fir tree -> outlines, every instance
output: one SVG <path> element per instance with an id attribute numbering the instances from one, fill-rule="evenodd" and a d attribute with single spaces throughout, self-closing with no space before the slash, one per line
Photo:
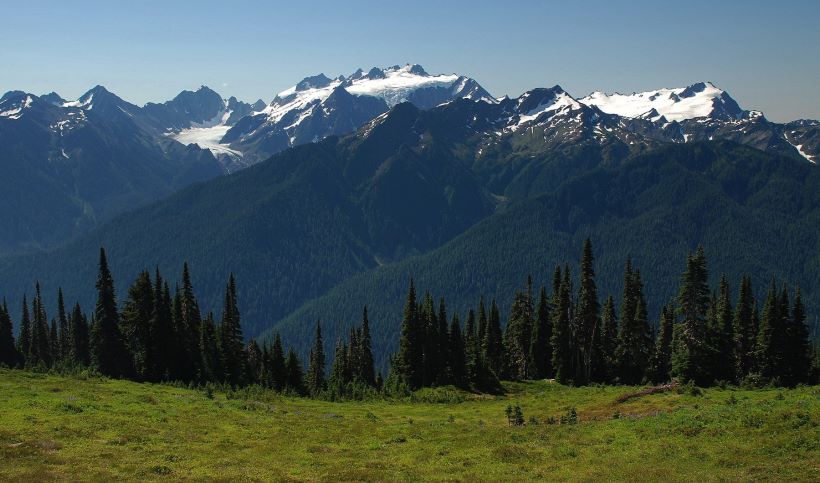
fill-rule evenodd
<path id="1" fill-rule="evenodd" d="M 551 361 L 552 357 L 551 344 L 552 327 L 551 325 L 549 303 L 546 288 L 542 286 L 540 290 L 538 303 L 534 320 L 529 353 L 531 372 L 532 378 L 545 378 L 551 376 Z"/>
<path id="2" fill-rule="evenodd" d="M 370 386 L 376 386 L 375 376 L 374 363 L 372 349 L 372 343 L 369 325 L 369 319 L 366 305 L 363 309 L 360 345 L 360 360 L 357 374 L 361 381 Z"/>
<path id="3" fill-rule="evenodd" d="M 200 365 L 201 369 L 202 379 L 206 381 L 224 381 L 224 375 L 221 364 L 222 358 L 219 349 L 217 330 L 213 315 L 209 313 L 201 325 L 200 346 L 199 352 L 202 359 Z"/>
<path id="4" fill-rule="evenodd" d="M 754 358 L 754 350 L 756 338 L 756 326 L 753 318 L 754 300 L 751 284 L 751 278 L 743 277 L 741 281 L 736 308 L 733 317 L 733 330 L 734 342 L 733 353 L 734 359 L 733 364 L 735 380 L 740 381 L 753 370 Z"/>
<path id="5" fill-rule="evenodd" d="M 436 332 L 438 337 L 437 347 L 439 352 L 438 357 L 438 374 L 436 375 L 435 382 L 438 385 L 445 385 L 451 382 L 448 371 L 450 358 L 450 340 L 447 315 L 445 300 L 440 297 L 438 313 L 436 317 L 438 327 Z"/>
<path id="6" fill-rule="evenodd" d="M 151 360 L 153 343 L 151 336 L 151 321 L 154 311 L 154 292 L 148 271 L 142 271 L 128 291 L 128 297 L 122 311 L 121 318 L 121 328 L 124 340 L 132 356 L 135 376 L 140 380 L 150 378 L 153 361 Z"/>
<path id="7" fill-rule="evenodd" d="M 410 388 L 415 389 L 421 387 L 423 382 L 424 356 L 422 347 L 422 332 L 417 311 L 415 284 L 411 278 L 403 316 L 399 344 L 399 349 L 392 368 L 398 378 Z"/>
<path id="8" fill-rule="evenodd" d="M 601 322 L 595 339 L 596 341 L 594 353 L 595 357 L 594 359 L 592 380 L 596 382 L 611 382 L 615 376 L 618 329 L 614 303 L 614 298 L 610 295 L 605 302 L 601 314 Z"/>
<path id="9" fill-rule="evenodd" d="M 786 363 L 784 373 L 784 384 L 791 386 L 801 383 L 809 382 L 809 374 L 811 366 L 811 348 L 809 340 L 809 333 L 806 321 L 805 307 L 802 301 L 802 296 L 799 286 L 796 291 L 791 316 L 788 322 L 786 333 L 787 340 L 785 346 Z M 788 311 L 788 307 L 783 307 L 784 311 Z"/>
<path id="10" fill-rule="evenodd" d="M 247 359 L 246 384 L 256 384 L 260 382 L 261 376 L 263 355 L 261 349 L 255 339 L 248 342 L 245 351 Z"/>
<path id="11" fill-rule="evenodd" d="M 86 366 L 90 365 L 90 340 L 89 327 L 85 316 L 82 312 L 80 305 L 75 302 L 69 323 L 70 331 L 71 359 L 73 363 L 82 366 Z"/>
<path id="12" fill-rule="evenodd" d="M 465 345 L 462 336 L 458 316 L 454 314 L 449 331 L 449 364 L 448 370 L 452 383 L 459 387 L 465 388 L 469 386 L 466 375 L 467 371 L 466 364 Z"/>
<path id="13" fill-rule="evenodd" d="M 679 331 L 673 351 L 672 364 L 672 371 L 673 375 L 685 381 L 692 381 L 703 386 L 711 382 L 709 336 L 707 322 L 707 315 L 710 297 L 708 285 L 708 275 L 703 249 L 699 247 L 696 254 L 688 256 L 686 269 L 682 278 L 678 299 L 678 311 L 681 321 L 676 327 Z"/>
<path id="14" fill-rule="evenodd" d="M 46 312 L 42 300 L 41 292 L 39 283 L 36 283 L 35 298 L 32 305 L 32 313 L 33 317 L 32 324 L 31 346 L 27 358 L 27 363 L 31 366 L 35 366 L 40 364 L 50 368 L 52 362 L 51 353 L 51 342 L 50 338 Z"/>
<path id="15" fill-rule="evenodd" d="M 774 280 L 772 280 L 763 309 L 759 327 L 755 355 L 757 369 L 762 377 L 771 381 L 780 376 L 784 365 L 785 336 L 786 330 L 783 317 L 781 315 L 781 307 Z"/>
<path id="16" fill-rule="evenodd" d="M 60 343 L 59 334 L 58 323 L 56 319 L 52 319 L 50 326 L 49 339 L 49 352 L 51 359 L 51 363 L 52 367 L 57 365 L 60 361 Z"/>
<path id="17" fill-rule="evenodd" d="M 283 391 L 287 383 L 287 375 L 286 360 L 280 335 L 277 333 L 274 338 L 274 341 L 271 353 L 270 376 L 273 388 L 278 391 Z"/>
<path id="18" fill-rule="evenodd" d="M 193 289 L 188 263 L 186 261 L 183 266 L 182 285 L 179 300 L 179 318 L 175 325 L 181 344 L 185 358 L 183 370 L 183 377 L 187 380 L 195 380 L 202 371 L 201 363 L 202 359 L 199 344 L 199 335 L 201 331 L 201 313 Z"/>
<path id="19" fill-rule="evenodd" d="M 287 361 L 285 365 L 286 379 L 286 389 L 297 394 L 305 394 L 303 376 L 303 372 L 301 364 L 294 350 L 291 348 L 288 354 Z"/>
<path id="20" fill-rule="evenodd" d="M 497 377 L 501 375 L 504 371 L 504 355 L 503 338 L 500 320 L 500 312 L 494 298 L 490 306 L 490 310 L 485 337 L 481 340 L 476 340 L 476 343 L 480 345 L 477 356 L 484 366 Z"/>
<path id="21" fill-rule="evenodd" d="M 325 390 L 325 356 L 321 332 L 321 326 L 319 321 L 317 321 L 314 342 L 313 346 L 310 351 L 308 369 L 306 379 L 307 392 L 312 396 L 316 396 Z"/>
<path id="22" fill-rule="evenodd" d="M 119 377 L 128 375 L 128 361 L 130 357 L 124 344 L 119 324 L 119 317 L 115 297 L 114 282 L 108 267 L 105 250 L 100 248 L 99 271 L 96 285 L 97 293 L 97 300 L 95 308 L 95 322 L 92 328 L 91 346 L 92 363 L 102 374 L 113 377 Z"/>
<path id="23" fill-rule="evenodd" d="M 516 291 L 514 301 L 511 309 L 510 318 L 507 324 L 504 337 L 504 348 L 506 352 L 507 368 L 507 376 L 514 380 L 529 379 L 529 356 L 532 332 L 532 307 L 528 293 Z"/>
<path id="24" fill-rule="evenodd" d="M 573 373 L 571 363 L 572 356 L 571 351 L 571 329 L 570 325 L 571 317 L 571 289 L 568 268 L 562 277 L 557 293 L 557 297 L 553 302 L 555 313 L 553 319 L 553 329 L 551 341 L 553 358 L 552 363 L 555 379 L 562 384 L 570 384 Z"/>
<path id="25" fill-rule="evenodd" d="M 574 335 L 576 350 L 579 355 L 580 363 L 577 371 L 576 384 L 585 384 L 590 381 L 592 368 L 594 336 L 599 324 L 599 305 L 593 265 L 594 258 L 590 239 L 588 237 L 584 244 L 581 266 L 579 299 L 576 317 L 575 331 Z"/>
<path id="26" fill-rule="evenodd" d="M 715 380 L 729 382 L 735 379 L 734 341 L 733 314 L 730 298 L 730 291 L 728 281 L 725 276 L 721 277 L 718 296 L 716 302 L 714 318 L 714 325 L 712 329 L 715 354 L 712 373 Z"/>
<path id="27" fill-rule="evenodd" d="M 30 351 L 32 332 L 29 308 L 26 295 L 23 296 L 22 305 L 21 325 L 18 340 L 18 355 L 20 364 L 28 364 L 28 356 Z"/>
<path id="28" fill-rule="evenodd" d="M 648 373 L 650 381 L 657 383 L 668 381 L 670 377 L 671 365 L 671 355 L 672 341 L 674 326 L 674 315 L 672 311 L 668 306 L 664 306 L 661 311 L 658 335 L 655 342 L 655 348 L 652 355 Z"/>
<path id="29" fill-rule="evenodd" d="M 221 336 L 221 342 L 220 346 L 223 359 L 222 364 L 225 374 L 226 382 L 234 386 L 241 385 L 244 381 L 244 363 L 246 359 L 243 348 L 243 338 L 240 321 L 240 316 L 237 301 L 235 277 L 231 273 L 227 286 L 220 330 Z"/>
<path id="30" fill-rule="evenodd" d="M 177 373 L 172 363 L 178 348 L 174 347 L 174 336 L 171 304 L 165 290 L 166 285 L 157 267 L 155 271 L 155 278 L 153 286 L 153 309 L 149 324 L 149 339 L 151 343 L 146 349 L 146 360 L 147 364 L 146 371 L 146 379 L 156 381 L 175 377 Z"/>
<path id="31" fill-rule="evenodd" d="M 485 342 L 487 336 L 489 320 L 488 320 L 484 295 L 482 294 L 479 299 L 477 319 L 477 336 L 482 346 L 481 350 L 486 352 L 482 356 L 486 359 L 488 358 L 486 353 L 487 348 Z"/>
<path id="32" fill-rule="evenodd" d="M 18 356 L 13 334 L 12 322 L 5 299 L 0 307 L 0 365 L 4 365 L 8 367 L 15 367 L 18 362 Z"/>
<path id="33" fill-rule="evenodd" d="M 616 350 L 616 363 L 620 382 L 627 384 L 638 384 L 643 380 L 649 361 L 652 349 L 652 333 L 649 325 L 640 271 L 633 269 L 629 260 L 625 272 L 625 279 L 624 298 L 621 309 L 621 317 L 618 334 L 618 344 Z"/>
<path id="34" fill-rule="evenodd" d="M 70 332 L 70 328 L 66 311 L 63 293 L 61 288 L 58 288 L 57 304 L 59 329 L 58 330 L 58 343 L 59 349 L 58 356 L 61 361 L 69 362 L 71 355 Z"/>

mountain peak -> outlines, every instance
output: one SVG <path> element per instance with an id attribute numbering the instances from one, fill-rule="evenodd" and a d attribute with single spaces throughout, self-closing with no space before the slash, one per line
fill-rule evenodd
<path id="1" fill-rule="evenodd" d="M 295 91 L 305 91 L 311 89 L 321 88 L 326 87 L 333 81 L 322 73 L 319 74 L 314 76 L 310 76 L 305 78 L 296 84 Z"/>

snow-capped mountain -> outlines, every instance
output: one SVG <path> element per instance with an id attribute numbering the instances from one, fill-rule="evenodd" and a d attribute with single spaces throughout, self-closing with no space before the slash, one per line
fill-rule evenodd
<path id="1" fill-rule="evenodd" d="M 744 112 L 737 103 L 724 91 L 716 87 L 711 82 L 700 82 L 684 88 L 662 89 L 626 95 L 595 92 L 579 100 L 585 104 L 598 107 L 604 112 L 630 118 L 641 118 L 656 121 L 681 121 L 707 117 L 712 119 L 731 120 L 740 118 Z"/>
<path id="2" fill-rule="evenodd" d="M 498 102 L 473 79 L 457 75 L 430 75 L 418 64 L 380 68 L 375 67 L 366 72 L 359 69 L 348 77 L 341 76 L 331 79 L 323 74 L 307 77 L 292 87 L 279 93 L 267 107 L 241 120 L 227 132 L 221 142 L 238 151 L 244 152 L 246 162 L 252 163 L 289 147 L 319 140 L 329 136 L 349 133 L 399 103 L 409 102 L 422 109 L 428 109 L 454 99 L 462 98 L 493 103 Z"/>

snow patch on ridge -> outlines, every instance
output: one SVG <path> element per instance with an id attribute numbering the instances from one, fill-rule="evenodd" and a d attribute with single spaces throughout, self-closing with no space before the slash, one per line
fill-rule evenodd
<path id="1" fill-rule="evenodd" d="M 662 89 L 626 95 L 616 93 L 610 94 L 598 91 L 580 99 L 581 103 L 597 107 L 604 112 L 631 118 L 643 117 L 654 109 L 654 115 L 649 119 L 656 121 L 663 117 L 669 121 L 679 121 L 704 117 L 708 117 L 714 110 L 715 100 L 721 98 L 725 92 L 707 81 L 701 90 L 693 90 L 691 86 L 686 88 Z"/>

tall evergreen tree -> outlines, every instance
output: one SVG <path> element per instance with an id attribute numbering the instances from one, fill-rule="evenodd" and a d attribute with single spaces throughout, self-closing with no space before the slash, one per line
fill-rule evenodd
<path id="1" fill-rule="evenodd" d="M 553 328 L 551 341 L 553 358 L 552 363 L 555 379 L 562 384 L 570 384 L 573 375 L 571 361 L 572 357 L 571 350 L 571 329 L 570 325 L 571 317 L 571 287 L 568 268 L 561 279 L 556 298 L 553 302 L 555 313 L 553 317 Z"/>
<path id="2" fill-rule="evenodd" d="M 615 376 L 616 368 L 616 352 L 618 337 L 618 330 L 617 321 L 614 303 L 614 298 L 610 295 L 605 302 L 602 309 L 599 327 L 595 339 L 594 358 L 592 376 L 592 380 L 596 382 L 611 382 Z"/>
<path id="3" fill-rule="evenodd" d="M 244 348 L 236 291 L 235 277 L 231 273 L 227 286 L 220 330 L 221 334 L 221 342 L 220 346 L 223 359 L 222 365 L 225 372 L 226 382 L 234 386 L 242 384 L 244 380 L 244 363 L 245 359 Z"/>
<path id="4" fill-rule="evenodd" d="M 780 300 L 778 296 L 775 281 L 772 280 L 762 312 L 755 353 L 756 366 L 762 377 L 768 380 L 773 380 L 781 376 L 784 365 L 784 356 L 786 327 L 781 312 Z"/>
<path id="5" fill-rule="evenodd" d="M 507 376 L 514 380 L 529 379 L 529 355 L 532 332 L 532 309 L 528 293 L 516 291 L 514 300 L 504 336 L 504 347 L 506 354 Z"/>
<path id="6" fill-rule="evenodd" d="M 218 342 L 217 330 L 213 315 L 209 313 L 201 325 L 200 346 L 199 352 L 201 356 L 201 361 L 200 365 L 201 371 L 201 376 L 204 381 L 224 381 L 224 374 L 221 363 L 222 359 Z"/>
<path id="7" fill-rule="evenodd" d="M 652 382 L 659 383 L 668 381 L 670 377 L 671 365 L 671 358 L 672 342 L 674 326 L 674 316 L 673 312 L 668 306 L 664 306 L 661 311 L 658 335 L 655 342 L 655 348 L 652 355 L 648 373 L 649 378 Z"/>
<path id="8" fill-rule="evenodd" d="M 189 269 L 189 265 L 186 261 L 183 265 L 182 284 L 179 300 L 179 318 L 175 325 L 185 358 L 183 366 L 183 377 L 187 380 L 197 379 L 202 371 L 201 363 L 202 357 L 200 352 L 199 337 L 201 330 L 201 313 L 194 292 Z"/>
<path id="9" fill-rule="evenodd" d="M 122 311 L 121 318 L 121 329 L 125 343 L 133 358 L 132 362 L 135 376 L 140 380 L 151 379 L 151 368 L 154 362 L 152 359 L 153 353 L 152 349 L 154 342 L 151 337 L 151 319 L 154 313 L 154 291 L 148 271 L 142 271 L 128 291 L 128 297 Z"/>
<path id="10" fill-rule="evenodd" d="M 372 343 L 369 325 L 369 321 L 367 305 L 363 309 L 361 330 L 360 349 L 360 360 L 357 374 L 361 381 L 370 386 L 375 386 L 375 379 L 374 360 L 372 350 Z"/>
<path id="11" fill-rule="evenodd" d="M 262 351 L 256 340 L 250 340 L 246 346 L 245 352 L 247 356 L 246 373 L 246 384 L 256 384 L 260 382 L 262 375 L 261 373 L 262 369 L 263 356 Z"/>
<path id="12" fill-rule="evenodd" d="M 811 347 L 809 339 L 809 332 L 806 322 L 805 306 L 802 301 L 802 296 L 799 286 L 796 291 L 793 306 L 786 333 L 787 340 L 786 345 L 786 363 L 784 383 L 791 386 L 801 383 L 809 382 L 809 375 L 811 367 Z"/>
<path id="13" fill-rule="evenodd" d="M 40 286 L 38 281 L 35 291 L 35 298 L 32 305 L 32 313 L 33 317 L 32 326 L 31 346 L 27 359 L 28 364 L 32 366 L 43 365 L 50 368 L 52 362 L 51 353 L 51 342 L 47 316 L 42 300 Z"/>
<path id="14" fill-rule="evenodd" d="M 735 379 L 734 337 L 733 316 L 733 309 L 731 305 L 729 283 L 724 274 L 720 281 L 718 295 L 715 308 L 714 325 L 712 329 L 715 354 L 712 373 L 715 380 L 731 382 Z"/>
<path id="15" fill-rule="evenodd" d="M 83 366 L 89 366 L 91 362 L 90 355 L 90 333 L 88 323 L 85 316 L 82 312 L 80 305 L 75 302 L 72 312 L 69 324 L 70 330 L 71 359 L 73 363 Z"/>
<path id="16" fill-rule="evenodd" d="M 0 307 L 0 365 L 4 365 L 8 367 L 15 367 L 18 362 L 18 356 L 13 334 L 12 322 L 5 299 Z"/>
<path id="17" fill-rule="evenodd" d="M 61 361 L 60 354 L 60 343 L 59 334 L 58 323 L 56 319 L 51 320 L 49 335 L 49 352 L 51 359 L 51 363 L 52 367 L 57 365 Z"/>
<path id="18" fill-rule="evenodd" d="M 476 339 L 476 343 L 480 345 L 477 356 L 482 363 L 482 366 L 493 373 L 496 377 L 500 377 L 504 371 L 504 355 L 503 338 L 500 320 L 500 311 L 494 298 L 491 303 L 485 336 L 482 340 Z"/>
<path id="19" fill-rule="evenodd" d="M 417 311 L 416 293 L 414 283 L 411 278 L 403 316 L 399 344 L 399 349 L 394 361 L 392 369 L 400 380 L 413 389 L 421 387 L 423 382 L 423 371 L 424 357 L 422 345 L 422 332 Z"/>
<path id="20" fill-rule="evenodd" d="M 552 328 L 551 324 L 549 303 L 546 288 L 542 286 L 540 290 L 531 339 L 529 354 L 531 371 L 531 376 L 535 378 L 545 378 L 551 376 L 551 361 L 552 357 L 551 342 Z"/>
<path id="21" fill-rule="evenodd" d="M 155 277 L 153 287 L 153 309 L 149 324 L 149 339 L 151 343 L 146 349 L 147 353 L 146 360 L 148 364 L 146 378 L 155 381 L 177 377 L 177 372 L 173 363 L 178 349 L 174 344 L 174 337 L 171 302 L 166 295 L 166 285 L 157 267 L 155 271 Z"/>
<path id="22" fill-rule="evenodd" d="M 672 359 L 672 371 L 674 376 L 703 385 L 711 382 L 709 335 L 707 323 L 707 315 L 710 298 L 708 283 L 708 274 L 705 257 L 702 247 L 699 247 L 696 253 L 688 256 L 686 269 L 682 277 L 678 300 L 678 313 L 681 318 L 680 322 L 676 327 L 679 333 L 675 340 Z"/>
<path id="23" fill-rule="evenodd" d="M 465 388 L 469 386 L 466 375 L 467 371 L 466 366 L 465 346 L 461 331 L 459 320 L 457 314 L 453 316 L 449 331 L 449 361 L 448 370 L 451 382 L 455 385 L 459 387 Z"/>
<path id="24" fill-rule="evenodd" d="M 624 299 L 621 308 L 621 318 L 618 333 L 618 344 L 616 350 L 616 363 L 620 383 L 637 384 L 643 380 L 649 361 L 652 349 L 652 334 L 648 319 L 640 271 L 632 268 L 631 261 L 628 261 L 625 273 Z"/>
<path id="25" fill-rule="evenodd" d="M 438 323 L 435 311 L 433 299 L 429 292 L 426 292 L 421 303 L 419 313 L 419 318 L 422 334 L 422 339 L 423 364 L 421 386 L 428 386 L 434 385 L 441 367 L 441 348 L 439 347 L 440 339 L 438 332 Z"/>
<path id="26" fill-rule="evenodd" d="M 755 323 L 753 318 L 754 300 L 750 277 L 744 276 L 741 281 L 737 303 L 733 316 L 733 328 L 734 344 L 733 353 L 734 359 L 733 366 L 735 373 L 735 380 L 739 381 L 752 371 L 754 360 L 754 351 L 757 334 Z"/>
<path id="27" fill-rule="evenodd" d="M 576 383 L 585 384 L 590 381 L 591 377 L 595 333 L 599 324 L 599 302 L 597 296 L 597 289 L 595 281 L 595 274 L 593 266 L 594 258 L 590 239 L 586 238 L 581 261 L 580 287 L 578 307 L 576 313 L 576 321 L 574 337 L 576 349 L 579 356 L 579 365 L 576 376 Z"/>
<path id="28" fill-rule="evenodd" d="M 287 383 L 287 375 L 286 360 L 280 335 L 277 333 L 274 338 L 274 341 L 271 353 L 271 365 L 270 369 L 272 384 L 273 388 L 278 391 L 283 391 Z"/>
<path id="29" fill-rule="evenodd" d="M 92 360 L 93 365 L 104 375 L 115 377 L 128 376 L 128 361 L 130 357 L 124 344 L 119 324 L 119 316 L 116 302 L 113 278 L 108 267 L 105 250 L 100 248 L 99 269 L 96 286 L 97 292 L 97 300 L 95 308 L 95 322 L 92 328 L 91 346 Z"/>
<path id="30" fill-rule="evenodd" d="M 293 348 L 290 348 L 285 366 L 286 378 L 286 388 L 291 391 L 297 394 L 305 394 L 304 383 L 304 379 L 302 366 Z"/>
<path id="31" fill-rule="evenodd" d="M 482 350 L 487 350 L 483 345 L 487 335 L 488 326 L 489 322 L 487 315 L 486 305 L 485 302 L 484 295 L 482 294 L 479 299 L 477 319 L 478 319 L 477 326 L 477 335 L 478 339 L 482 344 Z M 485 353 L 484 355 L 485 359 L 487 356 Z"/>
<path id="32" fill-rule="evenodd" d="M 63 293 L 61 288 L 58 288 L 57 304 L 58 308 L 58 318 L 57 318 L 59 326 L 58 331 L 58 341 L 59 351 L 58 356 L 61 361 L 69 362 L 71 350 L 70 337 L 70 328 L 66 311 Z"/>
<path id="33" fill-rule="evenodd" d="M 325 356 L 321 331 L 321 326 L 319 321 L 317 321 L 313 347 L 310 349 L 308 370 L 306 378 L 306 384 L 308 393 L 315 396 L 321 393 L 325 388 Z"/>
<path id="34" fill-rule="evenodd" d="M 20 364 L 29 364 L 28 357 L 31 347 L 32 329 L 29 308 L 26 295 L 24 294 L 22 302 L 21 326 L 18 338 L 18 355 Z"/>

